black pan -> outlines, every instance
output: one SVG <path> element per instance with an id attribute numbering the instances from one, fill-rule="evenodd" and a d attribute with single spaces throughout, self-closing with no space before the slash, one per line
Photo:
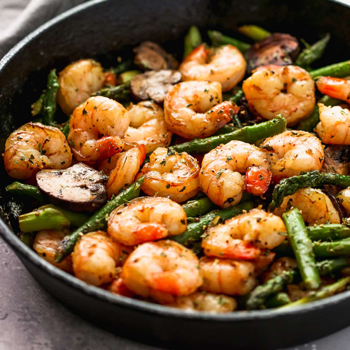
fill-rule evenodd
<path id="1" fill-rule="evenodd" d="M 183 35 L 192 23 L 202 28 L 216 28 L 225 32 L 235 31 L 238 25 L 256 23 L 272 31 L 290 33 L 309 42 L 313 42 L 327 32 L 332 33 L 332 40 L 324 58 L 319 64 L 332 63 L 350 58 L 350 32 L 348 27 L 350 16 L 350 8 L 335 2 L 318 0 L 298 1 L 248 0 L 203 0 L 128 0 L 124 1 L 95 1 L 78 7 L 60 16 L 41 27 L 18 44 L 0 63 L 0 145 L 3 151 L 4 142 L 11 131 L 30 120 L 30 105 L 39 95 L 44 86 L 48 70 L 54 67 L 60 69 L 70 62 L 79 58 L 94 57 L 107 67 L 114 64 L 119 53 L 144 40 L 151 40 L 166 44 L 170 51 L 181 51 Z M 266 311 L 240 312 L 223 315 L 192 314 L 139 301 L 115 296 L 105 291 L 88 285 L 50 265 L 21 243 L 13 232 L 17 232 L 16 217 L 26 203 L 16 202 L 4 192 L 4 188 L 10 181 L 1 164 L 0 207 L 3 219 L 0 223 L 0 234 L 12 248 L 33 276 L 45 289 L 73 311 L 100 326 L 125 337 L 170 348 L 209 348 L 223 346 L 236 349 L 273 349 L 295 345 L 328 335 L 350 324 L 350 291 L 288 311 Z"/>

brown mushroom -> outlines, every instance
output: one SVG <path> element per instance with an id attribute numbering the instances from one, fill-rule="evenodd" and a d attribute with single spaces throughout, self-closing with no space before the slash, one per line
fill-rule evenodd
<path id="1" fill-rule="evenodd" d="M 249 74 L 256 68 L 260 66 L 272 64 L 278 65 L 282 66 L 292 64 L 293 60 L 295 60 L 299 52 L 299 47 L 298 40 L 294 37 L 288 34 L 275 33 L 270 36 L 256 43 L 247 51 L 245 56 L 247 61 L 247 70 Z"/>
<path id="2" fill-rule="evenodd" d="M 167 69 L 177 69 L 179 64 L 175 58 L 164 50 L 162 47 L 155 43 L 148 41 L 142 43 L 137 47 L 133 50 L 136 55 L 134 60 L 135 64 L 143 70 L 155 70 L 157 71 Z"/>
<path id="3" fill-rule="evenodd" d="M 54 204 L 61 206 L 65 209 L 76 212 L 87 211 L 94 211 L 107 201 L 107 194 L 106 189 L 103 183 L 107 181 L 107 177 L 102 173 L 82 163 L 78 163 L 64 170 L 43 170 L 37 173 L 36 178 L 39 189 L 48 196 L 49 200 Z"/>
<path id="4" fill-rule="evenodd" d="M 181 73 L 177 71 L 173 70 L 161 70 L 159 71 L 152 71 L 141 74 L 135 76 L 131 79 L 130 86 L 131 92 L 135 100 L 139 101 L 143 100 L 147 100 L 151 99 L 158 103 L 163 103 L 165 96 L 171 87 L 175 84 L 181 81 Z"/>
<path id="5" fill-rule="evenodd" d="M 350 148 L 346 146 L 330 145 L 325 148 L 324 155 L 324 161 L 323 166 L 321 170 L 322 172 L 331 173 L 335 173 L 343 175 L 349 175 L 349 170 L 350 163 L 349 159 L 350 152 Z"/>

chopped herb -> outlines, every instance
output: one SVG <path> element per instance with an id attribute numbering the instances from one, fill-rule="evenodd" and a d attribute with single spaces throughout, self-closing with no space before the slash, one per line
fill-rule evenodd
<path id="1" fill-rule="evenodd" d="M 219 170 L 216 175 L 216 178 L 220 178 L 222 174 L 222 173 L 227 169 L 223 168 Z"/>

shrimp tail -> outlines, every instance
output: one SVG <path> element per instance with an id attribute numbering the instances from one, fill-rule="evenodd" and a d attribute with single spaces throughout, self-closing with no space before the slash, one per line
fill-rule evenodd
<path id="1" fill-rule="evenodd" d="M 254 194 L 252 195 L 260 196 L 264 194 L 268 189 L 269 186 L 271 182 L 272 174 L 270 170 L 262 167 L 260 166 L 252 166 L 247 169 L 246 174 L 246 188 L 247 192 Z"/>
<path id="2" fill-rule="evenodd" d="M 164 272 L 154 273 L 152 277 L 152 288 L 165 293 L 169 293 L 175 295 L 179 295 L 179 290 L 178 281 L 179 277 L 177 275 L 170 271 L 162 271 Z"/>
<path id="3" fill-rule="evenodd" d="M 236 240 L 236 241 L 232 246 L 225 250 L 224 255 L 225 258 L 237 259 L 246 260 L 250 260 L 258 258 L 261 252 L 259 248 L 257 248 L 250 243 L 245 242 L 240 240 Z"/>
<path id="4" fill-rule="evenodd" d="M 102 160 L 107 159 L 120 152 L 123 150 L 123 141 L 117 136 L 107 136 L 97 140 L 96 143 L 96 147 L 98 150 L 100 157 L 99 155 L 99 160 Z"/>
<path id="5" fill-rule="evenodd" d="M 139 238 L 145 242 L 156 240 L 166 237 L 168 234 L 168 232 L 165 226 L 165 225 L 158 223 L 139 223 L 136 227 L 134 231 L 135 235 Z"/>

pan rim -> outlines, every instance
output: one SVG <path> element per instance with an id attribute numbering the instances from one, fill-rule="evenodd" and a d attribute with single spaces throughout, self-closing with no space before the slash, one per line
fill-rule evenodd
<path id="1" fill-rule="evenodd" d="M 235 323 L 244 321 L 249 322 L 265 321 L 271 319 L 291 317 L 291 315 L 300 316 L 306 313 L 314 312 L 321 309 L 328 308 L 346 301 L 350 300 L 350 291 L 346 291 L 328 298 L 293 308 L 289 309 L 275 310 L 265 310 L 241 311 L 223 314 L 217 314 L 202 312 L 187 312 L 173 308 L 133 299 L 116 295 L 97 287 L 88 284 L 50 264 L 39 256 L 22 242 L 10 228 L 0 218 L 0 235 L 11 247 L 16 253 L 18 253 L 44 272 L 81 292 L 98 299 L 102 302 L 107 302 L 117 306 L 132 310 L 136 312 L 141 312 L 151 314 L 162 317 L 171 317 L 180 320 L 190 320 L 206 322 L 228 322 Z M 4 70 L 9 63 L 12 57 L 18 54 L 30 43 L 51 27 L 56 26 L 62 21 L 99 4 L 110 1 L 111 0 L 92 0 L 75 7 L 50 20 L 26 36 L 9 51 L 0 61 L 0 73 Z M 328 1 L 337 3 L 343 6 L 350 7 L 350 5 L 338 0 L 328 0 Z"/>

